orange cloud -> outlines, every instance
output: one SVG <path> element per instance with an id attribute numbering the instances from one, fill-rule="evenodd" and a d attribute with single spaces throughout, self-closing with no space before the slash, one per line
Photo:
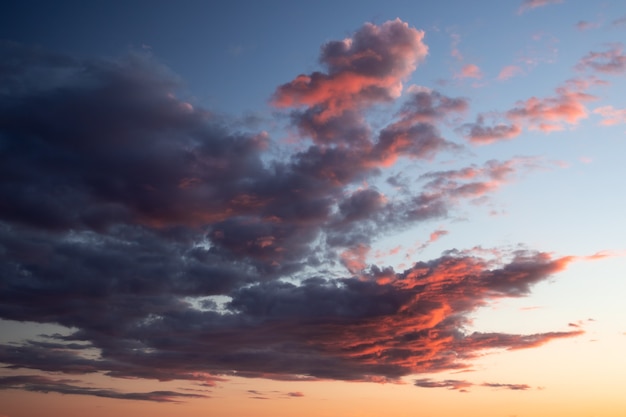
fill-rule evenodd
<path id="1" fill-rule="evenodd" d="M 423 42 L 424 32 L 411 28 L 405 23 L 397 19 L 378 26 L 369 23 L 365 25 L 351 38 L 330 42 L 323 46 L 320 61 L 328 67 L 328 73 L 315 72 L 310 75 L 300 75 L 290 82 L 279 87 L 273 96 L 273 104 L 280 108 L 304 106 L 311 107 L 319 106 L 318 121 L 323 122 L 340 115 L 346 110 L 360 107 L 373 102 L 390 100 L 399 96 L 403 87 L 402 82 L 416 67 L 419 62 L 424 59 L 428 52 L 428 48 Z"/>

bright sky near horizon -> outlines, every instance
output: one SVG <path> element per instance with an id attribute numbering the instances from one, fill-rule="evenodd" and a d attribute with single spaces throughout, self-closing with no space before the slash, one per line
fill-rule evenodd
<path id="1" fill-rule="evenodd" d="M 623 417 L 626 413 L 626 230 L 623 180 L 626 176 L 626 4 L 622 1 L 548 0 L 296 2 L 290 1 L 156 1 L 5 1 L 0 7 L 0 417 L 148 415 L 153 416 L 340 416 Z"/>

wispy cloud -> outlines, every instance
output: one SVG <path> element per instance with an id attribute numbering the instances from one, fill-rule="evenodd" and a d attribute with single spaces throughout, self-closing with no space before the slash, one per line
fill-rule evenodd
<path id="1" fill-rule="evenodd" d="M 463 380 L 442 380 L 438 381 L 427 378 L 422 379 L 418 379 L 414 381 L 414 386 L 425 388 L 444 388 L 452 390 L 456 390 L 462 392 L 467 392 L 470 387 L 478 387 L 499 388 L 520 391 L 531 389 L 530 385 L 524 384 L 494 383 L 484 383 L 478 384 Z"/>
<path id="2" fill-rule="evenodd" d="M 127 400 L 135 400 L 157 402 L 177 402 L 194 398 L 208 398 L 204 395 L 168 391 L 134 392 L 122 392 L 117 390 L 88 387 L 75 385 L 77 381 L 64 379 L 53 379 L 45 376 L 27 375 L 22 376 L 8 376 L 0 377 L 0 389 L 20 389 L 33 392 L 47 393 L 52 392 L 69 395 L 85 395 L 108 398 Z"/>
<path id="3" fill-rule="evenodd" d="M 505 67 L 504 67 L 500 72 L 498 76 L 498 80 L 506 80 L 522 74 L 523 74 L 523 70 L 518 66 L 514 65 L 510 65 Z"/>
<path id="4" fill-rule="evenodd" d="M 518 9 L 517 13 L 522 14 L 533 9 L 546 6 L 552 4 L 556 4 L 563 3 L 563 0 L 523 0 L 522 3 Z"/>
<path id="5" fill-rule="evenodd" d="M 610 74 L 621 74 L 626 72 L 626 55 L 624 53 L 622 44 L 615 44 L 605 51 L 599 52 L 591 52 L 582 58 L 577 65 L 578 70 L 590 70 Z"/>
<path id="6" fill-rule="evenodd" d="M 603 106 L 593 110 L 593 114 L 599 114 L 603 119 L 600 124 L 607 126 L 626 123 L 626 109 L 617 109 L 612 106 Z"/>

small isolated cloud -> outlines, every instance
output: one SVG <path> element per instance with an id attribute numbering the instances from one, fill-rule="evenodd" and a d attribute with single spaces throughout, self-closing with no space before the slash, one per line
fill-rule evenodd
<path id="1" fill-rule="evenodd" d="M 552 4 L 556 4 L 563 3 L 563 0 L 523 0 L 522 3 L 518 9 L 517 13 L 522 14 L 530 10 Z"/>
<path id="2" fill-rule="evenodd" d="M 509 79 L 519 75 L 523 74 L 523 70 L 518 66 L 513 65 L 509 65 L 509 66 L 504 67 L 500 72 L 498 76 L 498 80 L 502 80 L 501 81 Z"/>
<path id="3" fill-rule="evenodd" d="M 464 380 L 444 380 L 438 381 L 427 378 L 422 379 L 418 379 L 414 381 L 414 385 L 418 387 L 425 388 L 444 388 L 452 390 L 464 391 L 475 384 Z"/>
<path id="4" fill-rule="evenodd" d="M 467 392 L 467 389 L 474 386 L 507 389 L 517 391 L 527 390 L 531 388 L 529 385 L 523 384 L 495 383 L 487 383 L 477 384 L 463 380 L 455 380 L 451 379 L 438 381 L 427 378 L 419 379 L 414 381 L 414 386 L 425 388 L 445 388 L 451 390 L 456 390 L 462 392 Z"/>
<path id="5" fill-rule="evenodd" d="M 482 73 L 480 69 L 477 65 L 473 64 L 465 64 L 459 73 L 455 74 L 455 78 L 459 79 L 463 79 L 470 78 L 479 79 L 483 77 Z"/>
<path id="6" fill-rule="evenodd" d="M 597 22 L 592 22 L 586 21 L 580 20 L 582 21 L 577 22 L 575 26 L 579 31 L 585 31 L 598 28 L 602 25 L 601 24 Z"/>
<path id="7" fill-rule="evenodd" d="M 515 384 L 495 383 L 483 383 L 482 386 L 494 388 L 499 388 L 512 390 L 516 391 L 523 390 L 527 390 L 531 388 L 529 385 L 525 384 Z"/>
<path id="8" fill-rule="evenodd" d="M 626 55 L 622 44 L 615 44 L 605 51 L 599 52 L 590 52 L 580 60 L 576 66 L 577 70 L 590 70 L 608 74 L 621 74 L 626 72 Z"/>
<path id="9" fill-rule="evenodd" d="M 626 109 L 617 109 L 610 105 L 608 106 L 604 106 L 594 109 L 593 112 L 594 114 L 598 114 L 604 119 L 599 123 L 602 125 L 607 126 L 626 123 Z"/>
<path id="10" fill-rule="evenodd" d="M 304 397 L 304 394 L 302 392 L 296 391 L 294 392 L 289 392 L 288 391 L 287 396 L 292 397 L 297 397 L 295 398 Z"/>

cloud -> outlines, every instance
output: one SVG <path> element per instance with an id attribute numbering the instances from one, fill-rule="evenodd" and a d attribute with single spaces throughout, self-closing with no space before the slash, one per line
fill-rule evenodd
<path id="1" fill-rule="evenodd" d="M 503 140 L 514 138 L 522 132 L 521 126 L 516 123 L 508 123 L 510 124 L 499 123 L 493 126 L 485 126 L 484 116 L 479 115 L 475 123 L 465 123 L 456 130 L 472 143 L 477 144 L 488 144 Z"/>
<path id="2" fill-rule="evenodd" d="M 563 0 L 523 0 L 522 3 L 518 9 L 517 13 L 522 14 L 530 10 L 540 7 L 546 6 L 552 4 L 556 4 L 563 3 Z"/>
<path id="3" fill-rule="evenodd" d="M 488 144 L 503 140 L 507 140 L 519 136 L 525 128 L 531 130 L 539 130 L 547 133 L 562 130 L 566 127 L 573 127 L 578 125 L 582 119 L 587 118 L 589 113 L 585 103 L 596 100 L 596 97 L 586 92 L 590 86 L 602 84 L 605 82 L 594 78 L 575 78 L 566 81 L 563 85 L 556 88 L 554 96 L 544 97 L 532 97 L 528 99 L 518 101 L 514 107 L 505 112 L 488 114 L 489 115 L 479 114 L 474 123 L 464 123 L 455 130 L 472 143 L 477 144 Z M 491 126 L 487 125 L 485 121 L 487 117 L 495 120 L 495 124 Z"/>
<path id="4" fill-rule="evenodd" d="M 449 380 L 435 381 L 431 379 L 427 378 L 422 378 L 414 381 L 414 385 L 418 387 L 427 388 L 446 388 L 452 390 L 466 391 L 466 389 L 474 385 L 473 383 L 467 381 L 461 380 Z"/>
<path id="5" fill-rule="evenodd" d="M 506 389 L 519 391 L 520 390 L 527 390 L 531 388 L 531 387 L 526 384 L 513 384 L 493 383 L 485 383 L 481 386 L 496 388 L 502 388 Z"/>
<path id="6" fill-rule="evenodd" d="M 626 123 L 626 109 L 616 109 L 612 106 L 603 106 L 593 110 L 593 114 L 598 114 L 603 117 L 601 124 L 607 126 L 618 124 Z"/>
<path id="7" fill-rule="evenodd" d="M 473 64 L 468 64 L 464 65 L 459 73 L 455 74 L 455 78 L 463 79 L 468 78 L 473 78 L 478 79 L 482 78 L 482 73 L 480 69 L 477 65 Z"/>
<path id="8" fill-rule="evenodd" d="M 574 26 L 580 31 L 584 31 L 594 29 L 600 27 L 600 23 L 596 22 L 580 21 Z"/>
<path id="9" fill-rule="evenodd" d="M 303 132 L 319 143 L 325 143 L 333 141 L 355 141 L 354 135 L 332 135 L 332 138 L 318 132 L 335 132 L 343 126 L 348 125 L 342 133 L 352 133 L 361 130 L 362 119 L 353 112 L 375 103 L 391 101 L 399 96 L 403 88 L 403 82 L 426 56 L 429 48 L 423 43 L 424 32 L 411 28 L 405 23 L 397 19 L 378 26 L 369 23 L 365 25 L 351 37 L 340 41 L 330 41 L 321 48 L 320 61 L 326 68 L 328 72 L 315 72 L 309 75 L 301 74 L 292 81 L 278 87 L 273 97 L 273 104 L 280 108 L 304 107 L 305 111 L 296 111 L 292 116 Z"/>
<path id="10" fill-rule="evenodd" d="M 538 98 L 534 97 L 517 103 L 516 107 L 508 111 L 506 115 L 509 119 L 515 122 L 525 122 L 531 130 L 540 130 L 546 132 L 550 132 L 556 130 L 563 130 L 565 125 L 577 125 L 581 119 L 588 117 L 588 112 L 584 103 L 595 99 L 595 97 L 587 93 L 575 82 L 557 88 L 555 96 L 543 98 Z"/>
<path id="11" fill-rule="evenodd" d="M 435 259 L 414 261 L 401 270 L 369 263 L 368 252 L 376 238 L 428 220 L 444 218 L 463 202 L 478 202 L 539 162 L 529 159 L 494 160 L 449 171 L 429 171 L 427 162 L 443 152 L 459 153 L 463 146 L 445 138 L 440 127 L 453 125 L 468 110 L 469 100 L 413 87 L 400 99 L 403 83 L 428 52 L 421 32 L 396 19 L 381 25 L 366 24 L 348 39 L 324 44 L 320 59 L 325 71 L 302 75 L 276 89 L 272 102 L 300 132 L 303 145 L 284 158 L 273 158 L 274 139 L 264 131 L 230 123 L 223 118 L 176 97 L 181 81 L 149 55 L 133 54 L 117 59 L 78 59 L 12 44 L 1 44 L 0 53 L 7 65 L 0 74 L 0 223 L 0 319 L 58 324 L 71 329 L 68 334 L 0 346 L 0 361 L 8 368 L 79 376 L 97 373 L 111 377 L 193 381 L 203 386 L 214 386 L 230 376 L 299 380 L 399 381 L 406 375 L 465 368 L 486 349 L 516 349 L 536 346 L 554 339 L 580 335 L 580 330 L 529 335 L 467 332 L 470 314 L 500 297 L 525 297 L 533 285 L 563 270 L 575 258 L 531 251 L 463 251 L 451 249 Z M 1 380 L 6 388 L 153 401 L 177 401 L 198 396 L 166 391 L 126 393 L 106 388 L 88 388 L 66 379 L 33 376 Z M 576 122 L 580 116 L 567 113 L 567 100 L 585 101 L 581 92 L 565 89 L 555 98 L 518 106 L 519 123 Z M 385 193 L 369 183 L 402 158 L 422 163 L 421 188 Z M 365 117 L 372 106 L 390 102 L 397 111 L 374 128 Z M 440 228 L 429 241 L 446 233 Z"/>
<path id="12" fill-rule="evenodd" d="M 474 386 L 478 386 L 496 388 L 501 388 L 518 391 L 531 389 L 531 387 L 525 384 L 490 383 L 477 384 L 463 380 L 445 380 L 437 381 L 427 378 L 419 379 L 414 381 L 414 386 L 425 388 L 446 388 L 452 390 L 457 390 L 461 392 L 467 392 L 467 389 Z"/>
<path id="13" fill-rule="evenodd" d="M 184 393 L 172 391 L 130 392 L 122 392 L 117 390 L 96 388 L 73 385 L 77 381 L 64 379 L 53 379 L 45 376 L 29 375 L 21 376 L 8 376 L 0 377 L 0 389 L 19 389 L 32 392 L 48 393 L 51 392 L 70 395 L 85 395 L 108 398 L 127 400 L 135 400 L 157 402 L 178 402 L 185 399 L 200 398 L 208 398 L 204 395 Z"/>
<path id="14" fill-rule="evenodd" d="M 576 66 L 577 70 L 593 70 L 601 73 L 614 74 L 621 74 L 626 72 L 626 56 L 623 51 L 623 45 L 619 44 L 615 44 L 608 50 L 601 52 L 590 52 L 580 60 Z"/>
<path id="15" fill-rule="evenodd" d="M 502 80 L 501 81 L 509 79 L 519 75 L 523 74 L 523 70 L 519 67 L 514 65 L 510 65 L 505 67 L 500 71 L 500 72 L 498 76 L 498 80 Z"/>

